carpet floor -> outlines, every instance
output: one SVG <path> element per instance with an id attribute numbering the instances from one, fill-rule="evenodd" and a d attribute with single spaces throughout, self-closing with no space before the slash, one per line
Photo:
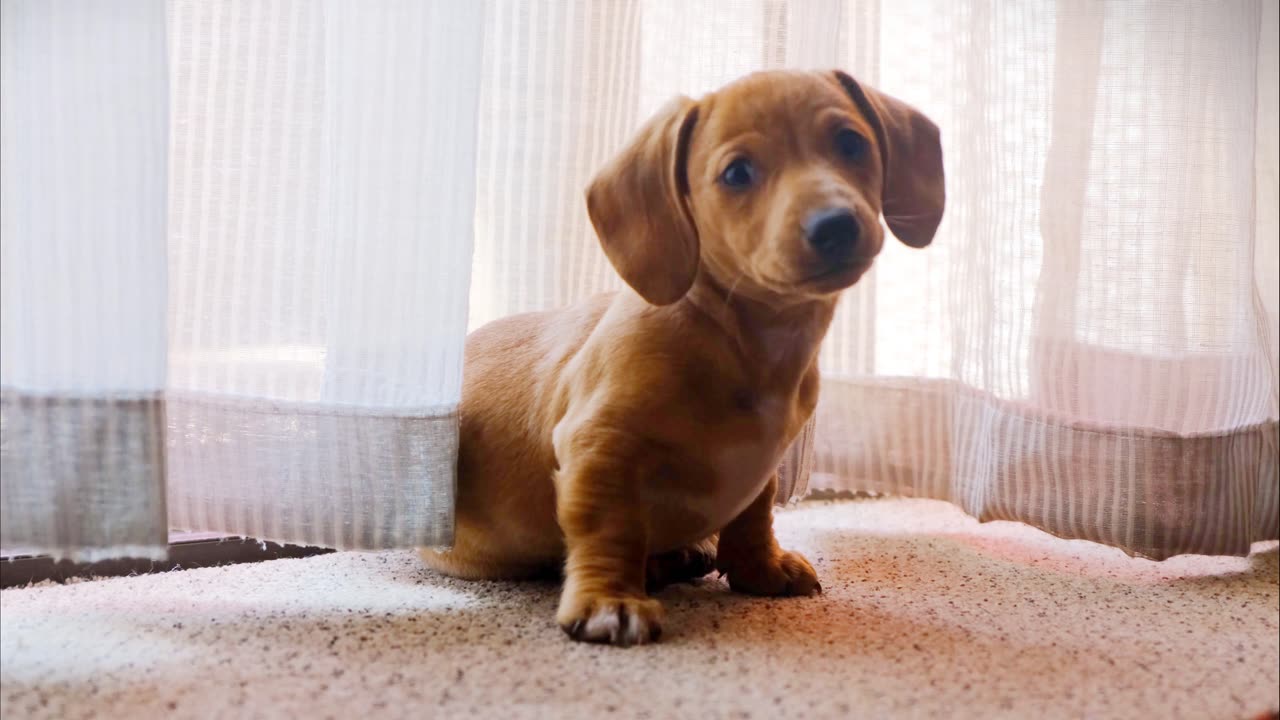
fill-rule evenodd
<path id="1" fill-rule="evenodd" d="M 411 552 L 353 553 L 8 590 L 0 594 L 0 713 L 5 718 L 293 717 L 696 718 L 854 717 L 987 718 L 1256 718 L 1280 707 L 1280 584 L 1275 543 L 1259 544 L 1250 558 L 1180 557 L 1158 564 L 1085 542 L 1060 540 L 1016 523 L 979 524 L 948 504 L 921 500 L 812 501 L 779 513 L 776 525 L 785 545 L 805 552 L 819 572 L 825 594 L 813 598 L 768 600 L 736 596 L 717 578 L 661 592 L 669 613 L 663 640 L 659 645 L 620 649 L 571 643 L 552 622 L 557 587 L 550 583 L 488 583 L 448 580 L 422 568 Z"/>

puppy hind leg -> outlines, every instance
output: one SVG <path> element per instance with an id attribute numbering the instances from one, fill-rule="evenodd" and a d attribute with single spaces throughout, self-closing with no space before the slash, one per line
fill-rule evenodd
<path id="1" fill-rule="evenodd" d="M 646 587 L 652 592 L 672 584 L 690 582 L 703 577 L 715 569 L 718 537 L 713 535 L 688 546 L 671 551 L 650 556 L 646 563 Z"/>
<path id="2" fill-rule="evenodd" d="M 459 512 L 455 525 L 454 543 L 450 549 L 418 548 L 419 555 L 428 568 L 447 576 L 470 580 L 508 580 L 557 579 L 563 560 L 562 554 L 550 552 L 533 553 L 516 551 L 510 544 L 496 541 L 494 529 L 474 520 L 474 516 Z"/>

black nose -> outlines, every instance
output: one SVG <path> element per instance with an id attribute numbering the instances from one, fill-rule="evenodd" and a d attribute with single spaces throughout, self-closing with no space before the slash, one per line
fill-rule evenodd
<path id="1" fill-rule="evenodd" d="M 837 261 L 849 259 L 853 255 L 858 243 L 859 235 L 859 224 L 851 211 L 844 208 L 829 208 L 813 212 L 804 222 L 804 231 L 809 242 L 816 251 L 825 259 Z"/>

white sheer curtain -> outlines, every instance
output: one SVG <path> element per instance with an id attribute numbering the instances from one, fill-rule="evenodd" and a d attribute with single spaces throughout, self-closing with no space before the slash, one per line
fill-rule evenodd
<path id="1" fill-rule="evenodd" d="M 102 556 L 121 555 L 162 556 L 166 544 L 162 390 L 165 384 L 166 196 L 169 85 L 165 69 L 165 16 L 163 3 L 141 0 L 108 4 L 85 0 L 51 3 L 4 0 L 0 5 L 0 409 L 0 545 Z"/>
<path id="2" fill-rule="evenodd" d="M 163 554 L 169 528 L 229 532 L 267 539 L 365 549 L 448 543 L 451 536 L 457 418 L 472 239 L 478 94 L 484 5 L 403 0 L 226 2 L 4 0 L 3 545 L 79 557 Z"/>
<path id="3" fill-rule="evenodd" d="M 1157 558 L 1184 552 L 1239 554 L 1278 533 L 1277 416 L 1277 4 L 1180 0 L 902 0 L 496 0 L 468 2 L 178 0 L 168 5 L 168 77 L 162 2 L 4 0 L 3 530 L 0 541 L 71 554 L 156 551 L 169 525 L 363 549 L 448 541 L 462 332 L 508 313 L 550 308 L 620 284 L 592 236 L 581 194 L 589 178 L 651 111 L 674 93 L 699 94 L 757 68 L 841 68 L 921 108 L 941 125 L 948 169 L 948 213 L 935 244 L 918 252 L 889 243 L 874 271 L 846 295 L 821 357 L 825 381 L 816 422 L 787 459 L 787 496 L 812 488 L 855 489 L 945 498 L 984 519 L 1013 519 Z"/>
<path id="4" fill-rule="evenodd" d="M 980 518 L 1025 520 L 1059 535 L 1097 540 L 1157 559 L 1182 552 L 1246 554 L 1252 541 L 1277 537 L 1276 225 L 1275 153 L 1276 85 L 1275 3 L 1101 2 L 1061 1 L 1023 3 L 899 3 L 883 6 L 878 76 L 880 87 L 916 102 L 942 126 L 948 162 L 948 216 L 935 246 L 918 255 L 892 248 L 861 295 L 873 297 L 875 323 L 839 323 L 826 349 L 815 485 L 922 495 L 952 500 Z"/>

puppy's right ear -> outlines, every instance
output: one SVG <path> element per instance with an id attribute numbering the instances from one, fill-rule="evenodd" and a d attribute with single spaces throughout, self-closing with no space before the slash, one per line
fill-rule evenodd
<path id="1" fill-rule="evenodd" d="M 699 239 L 689 206 L 689 186 L 686 168 L 689 142 L 698 116 L 698 104 L 686 97 L 679 97 L 669 102 L 643 126 L 629 145 L 596 175 L 586 193 L 588 213 L 605 254 L 625 282 L 652 305 L 665 305 L 680 300 L 693 284 L 699 266 Z"/>

